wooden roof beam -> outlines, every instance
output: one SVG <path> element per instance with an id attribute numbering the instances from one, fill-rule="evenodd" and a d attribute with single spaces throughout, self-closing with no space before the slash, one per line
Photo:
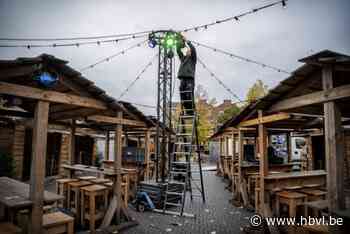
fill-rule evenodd
<path id="1" fill-rule="evenodd" d="M 290 119 L 291 117 L 291 115 L 287 113 L 277 113 L 279 114 L 274 114 L 266 116 L 260 117 L 262 118 L 257 118 L 249 120 L 244 121 L 239 124 L 239 127 L 244 127 L 255 126 L 261 124 L 269 123 L 278 121 L 283 120 Z"/>
<path id="2" fill-rule="evenodd" d="M 336 100 L 350 97 L 350 85 L 345 85 L 333 88 L 323 91 L 316 92 L 283 100 L 272 105 L 270 109 L 269 110 L 270 112 L 279 111 L 283 111 L 291 109 L 298 108 L 315 104 L 318 104 Z"/>
<path id="3" fill-rule="evenodd" d="M 61 103 L 96 109 L 105 110 L 107 109 L 107 105 L 103 102 L 95 99 L 85 97 L 81 97 L 76 95 L 67 94 L 54 91 L 43 90 L 41 89 L 25 86 L 7 83 L 5 82 L 0 82 L 0 94 L 6 94 L 26 98 L 39 100 L 57 103 Z"/>
<path id="4" fill-rule="evenodd" d="M 107 123 L 114 124 L 120 124 L 124 125 L 133 126 L 147 127 L 147 126 L 144 122 L 140 121 L 133 120 L 121 118 L 115 117 L 103 116 L 97 115 L 93 115 L 95 116 L 91 116 L 87 117 L 87 120 L 91 120 L 91 121 Z"/>

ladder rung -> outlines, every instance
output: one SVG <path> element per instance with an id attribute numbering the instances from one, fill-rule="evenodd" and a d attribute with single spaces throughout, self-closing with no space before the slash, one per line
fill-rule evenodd
<path id="1" fill-rule="evenodd" d="M 180 118 L 193 118 L 196 116 L 192 115 L 181 115 Z"/>
<path id="2" fill-rule="evenodd" d="M 173 192 L 166 191 L 167 194 L 172 195 L 183 196 L 183 193 Z"/>
<path id="3" fill-rule="evenodd" d="M 166 202 L 165 204 L 175 206 L 181 207 L 182 205 L 183 204 L 177 203 Z"/>
<path id="4" fill-rule="evenodd" d="M 178 154 L 191 155 L 191 153 L 189 152 L 173 152 L 173 154 Z"/>
<path id="5" fill-rule="evenodd" d="M 170 173 L 173 174 L 185 174 L 185 175 L 189 172 L 185 171 L 175 171 L 171 170 Z"/>
<path id="6" fill-rule="evenodd" d="M 184 91 L 180 91 L 180 93 L 192 93 L 194 91 L 189 90 L 191 91 L 186 90 Z"/>
<path id="7" fill-rule="evenodd" d="M 173 181 L 168 181 L 168 184 L 172 184 L 185 185 L 185 182 L 176 181 L 172 180 Z"/>
<path id="8" fill-rule="evenodd" d="M 190 163 L 189 162 L 183 161 L 176 161 L 172 162 L 172 164 L 182 165 L 186 165 Z"/>
<path id="9" fill-rule="evenodd" d="M 182 145 L 190 145 L 193 143 L 187 142 L 175 142 L 175 144 Z"/>
<path id="10" fill-rule="evenodd" d="M 192 134 L 182 133 L 177 133 L 176 136 L 192 136 Z"/>

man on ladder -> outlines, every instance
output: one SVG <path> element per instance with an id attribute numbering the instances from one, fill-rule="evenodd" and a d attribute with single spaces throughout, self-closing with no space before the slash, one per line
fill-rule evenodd
<path id="1" fill-rule="evenodd" d="M 195 71 L 197 59 L 196 51 L 193 45 L 182 36 L 182 44 L 177 48 L 177 52 L 180 59 L 181 63 L 178 73 L 178 77 L 181 81 L 180 88 L 181 105 L 182 109 L 179 118 L 175 132 L 176 132 L 174 144 L 174 149 L 171 155 L 169 172 L 164 199 L 163 212 L 166 213 L 166 209 L 173 206 L 178 207 L 182 210 L 178 213 L 181 217 L 184 213 L 184 207 L 186 199 L 186 193 L 189 192 L 191 200 L 195 196 L 201 196 L 204 203 L 205 201 L 203 178 L 202 173 L 200 152 L 198 151 L 197 155 L 198 171 L 201 178 L 195 180 L 201 182 L 199 187 L 195 182 L 191 168 L 191 162 L 192 156 L 199 145 L 198 138 L 197 125 L 194 95 L 194 85 Z M 195 189 L 201 193 L 192 194 L 192 186 L 195 185 Z"/>
<path id="2" fill-rule="evenodd" d="M 180 81 L 180 96 L 183 110 L 189 110 L 188 113 L 184 113 L 187 115 L 193 115 L 192 104 L 194 96 L 195 78 L 195 74 L 197 58 L 196 49 L 189 40 L 188 42 L 182 34 L 182 41 L 181 46 L 177 47 L 177 53 L 181 62 L 178 73 L 178 78 Z"/>

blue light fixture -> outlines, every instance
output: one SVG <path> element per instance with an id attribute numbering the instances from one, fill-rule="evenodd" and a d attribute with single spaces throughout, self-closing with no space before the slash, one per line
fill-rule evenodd
<path id="1" fill-rule="evenodd" d="M 39 83 L 40 84 L 47 88 L 53 87 L 57 82 L 58 78 L 54 76 L 47 72 L 42 72 L 44 73 L 41 73 L 37 79 Z"/>
<path id="2" fill-rule="evenodd" d="M 150 38 L 148 42 L 149 47 L 151 48 L 155 48 L 157 44 L 156 40 L 154 38 Z"/>

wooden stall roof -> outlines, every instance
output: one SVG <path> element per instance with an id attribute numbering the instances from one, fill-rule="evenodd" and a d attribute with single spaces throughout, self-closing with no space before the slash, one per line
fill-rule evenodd
<path id="1" fill-rule="evenodd" d="M 277 102 L 281 103 L 282 100 L 291 98 L 316 92 L 323 92 L 321 76 L 321 65 L 330 64 L 334 67 L 337 78 L 335 86 L 346 85 L 350 85 L 350 80 L 348 76 L 350 71 L 350 56 L 327 50 L 314 54 L 298 61 L 306 63 L 294 71 L 291 76 L 280 82 L 275 88 L 271 89 L 267 95 L 255 102 L 249 104 L 236 116 L 230 119 L 221 126 L 211 137 L 211 140 L 219 136 L 224 132 L 226 128 L 233 127 L 237 127 L 242 122 L 249 119 L 257 118 L 258 110 L 264 110 L 267 115 L 279 113 L 281 111 L 292 113 L 291 118 L 277 121 L 273 123 L 273 127 L 293 128 L 318 127 L 323 125 L 322 117 L 323 113 L 323 107 L 322 103 L 318 104 L 313 104 L 311 100 L 295 100 L 303 103 L 308 102 L 306 106 L 293 108 L 287 108 L 280 104 L 276 105 Z M 346 98 L 339 102 L 344 122 L 350 122 L 346 119 L 350 117 L 350 111 L 345 102 L 349 100 Z M 346 90 L 339 90 L 338 95 L 347 95 Z M 337 95 L 332 93 L 327 95 Z M 271 127 L 268 123 L 266 126 Z"/>
<path id="2" fill-rule="evenodd" d="M 86 78 L 79 72 L 68 66 L 68 62 L 47 54 L 43 54 L 37 57 L 27 58 L 18 58 L 14 60 L 0 60 L 0 85 L 4 87 L 9 84 L 20 85 L 43 90 L 34 78 L 42 70 L 48 71 L 58 75 L 58 83 L 52 88 L 47 88 L 44 90 L 53 91 L 65 94 L 70 94 L 88 98 L 95 100 L 95 108 L 81 107 L 64 103 L 52 103 L 50 106 L 50 121 L 64 121 L 68 119 L 72 119 L 98 115 L 109 116 L 114 117 L 118 111 L 123 111 L 123 118 L 137 121 L 145 123 L 143 127 L 154 127 L 155 123 L 146 116 L 134 106 L 130 103 L 114 99 L 110 96 L 102 89 L 98 87 L 91 81 Z M 26 117 L 32 117 L 35 106 L 33 100 L 24 97 L 20 106 L 23 111 L 6 110 L 2 109 L 0 114 L 3 115 Z M 104 124 L 98 123 L 99 128 L 109 128 L 112 124 Z M 93 121 L 89 120 L 87 123 L 94 127 Z M 105 108 L 100 108 L 101 102 Z M 140 127 L 130 125 L 131 128 Z"/>

